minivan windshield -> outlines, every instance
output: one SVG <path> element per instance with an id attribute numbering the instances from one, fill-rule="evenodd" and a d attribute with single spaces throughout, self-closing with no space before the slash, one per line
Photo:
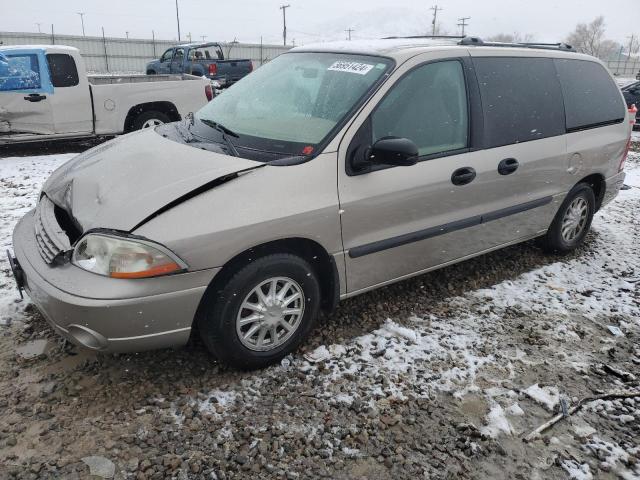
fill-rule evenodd
<path id="1" fill-rule="evenodd" d="M 373 87 L 390 67 L 392 62 L 386 58 L 350 54 L 301 52 L 284 54 L 261 67 L 221 94 L 198 112 L 195 117 L 207 124 L 214 122 L 234 133 L 233 143 L 237 146 L 293 155 L 308 155 L 315 153 L 315 149 Z"/>

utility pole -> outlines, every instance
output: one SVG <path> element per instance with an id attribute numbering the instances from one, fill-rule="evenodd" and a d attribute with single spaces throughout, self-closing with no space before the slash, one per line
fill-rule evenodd
<path id="1" fill-rule="evenodd" d="M 81 19 L 82 29 L 82 33 L 84 37 L 85 35 L 84 19 L 83 18 L 85 14 L 85 12 L 77 12 Z"/>
<path id="2" fill-rule="evenodd" d="M 355 32 L 355 30 L 351 28 L 349 28 L 344 31 L 348 33 L 348 39 L 350 42 L 352 38 L 351 37 L 352 32 Z"/>
<path id="3" fill-rule="evenodd" d="M 180 27 L 179 13 L 178 0 L 175 0 L 176 10 L 177 25 L 178 31 L 178 42 L 181 42 Z"/>
<path id="4" fill-rule="evenodd" d="M 38 33 L 42 33 L 41 30 L 41 23 L 34 23 L 37 25 L 38 29 Z"/>
<path id="5" fill-rule="evenodd" d="M 434 5 L 436 6 L 429 8 L 433 11 L 432 30 L 432 36 L 436 36 L 437 20 L 437 16 L 438 12 L 443 10 L 443 8 L 439 8 L 438 5 Z"/>
<path id="6" fill-rule="evenodd" d="M 283 5 L 279 7 L 282 11 L 283 15 L 283 41 L 285 46 L 286 46 L 287 38 L 286 17 L 286 9 L 290 7 L 290 4 L 286 4 L 288 5 Z"/>
<path id="7" fill-rule="evenodd" d="M 464 38 L 465 34 L 465 27 L 469 24 L 465 22 L 471 18 L 472 17 L 463 17 L 458 19 L 460 23 L 456 24 L 461 27 L 461 34 Z"/>
<path id="8" fill-rule="evenodd" d="M 129 39 L 129 31 L 126 31 L 125 34 L 126 34 L 126 38 Z"/>
<path id="9" fill-rule="evenodd" d="M 629 56 L 631 56 L 633 52 L 635 43 L 635 36 L 633 33 L 630 37 L 626 37 L 630 39 L 629 48 Z"/>
<path id="10" fill-rule="evenodd" d="M 189 41 L 190 44 L 192 41 L 192 39 L 191 32 L 189 32 L 187 36 L 187 37 Z"/>
<path id="11" fill-rule="evenodd" d="M 206 37 L 207 39 L 207 35 L 202 35 L 201 37 L 204 44 Z"/>

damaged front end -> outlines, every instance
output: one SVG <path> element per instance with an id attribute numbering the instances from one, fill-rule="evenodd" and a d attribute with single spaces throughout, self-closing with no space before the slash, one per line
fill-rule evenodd
<path id="1" fill-rule="evenodd" d="M 171 273 L 184 270 L 187 266 L 172 252 L 166 252 L 163 246 L 134 234 L 142 225 L 186 201 L 265 165 L 264 163 L 228 156 L 218 152 L 192 148 L 188 149 L 189 157 L 185 158 L 185 145 L 166 139 L 151 130 L 118 139 L 99 146 L 80 155 L 55 171 L 45 184 L 34 212 L 35 236 L 40 257 L 50 265 L 72 262 L 81 242 L 90 235 L 98 235 L 90 245 L 94 250 L 98 248 L 109 249 L 114 242 L 120 241 L 132 255 L 142 258 L 155 268 L 154 258 L 163 257 L 158 272 Z M 97 273 L 96 269 L 86 261 L 75 265 Z M 143 246 L 137 250 L 130 246 L 131 241 Z M 145 252 L 145 244 L 154 250 Z"/>

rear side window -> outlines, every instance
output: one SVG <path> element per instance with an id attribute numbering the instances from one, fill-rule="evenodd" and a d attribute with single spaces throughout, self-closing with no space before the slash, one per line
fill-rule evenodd
<path id="1" fill-rule="evenodd" d="M 595 62 L 579 60 L 554 59 L 560 81 L 566 107 L 566 121 L 568 130 L 578 130 L 623 121 L 625 117 L 625 106 L 617 86 L 603 66 Z"/>
<path id="2" fill-rule="evenodd" d="M 46 55 L 51 77 L 51 81 L 54 87 L 69 87 L 78 85 L 79 81 L 78 73 L 75 62 L 72 56 L 65 54 L 48 54 Z"/>
<path id="3" fill-rule="evenodd" d="M 565 133 L 565 118 L 561 88 L 551 59 L 542 58 L 480 57 L 473 60 L 476 70 L 482 100 L 484 115 L 485 147 L 490 148 L 556 136 Z"/>

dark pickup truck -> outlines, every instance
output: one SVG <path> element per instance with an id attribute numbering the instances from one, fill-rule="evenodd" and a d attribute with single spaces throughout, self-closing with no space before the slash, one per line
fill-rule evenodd
<path id="1" fill-rule="evenodd" d="M 201 43 L 199 44 L 186 44 L 173 47 L 165 51 L 159 60 L 154 60 L 147 65 L 146 71 L 147 75 L 156 74 L 190 74 L 200 76 L 205 76 L 210 79 L 218 81 L 222 87 L 230 86 L 248 74 L 253 70 L 253 65 L 250 59 L 232 60 L 225 60 L 223 51 L 219 43 Z"/>

